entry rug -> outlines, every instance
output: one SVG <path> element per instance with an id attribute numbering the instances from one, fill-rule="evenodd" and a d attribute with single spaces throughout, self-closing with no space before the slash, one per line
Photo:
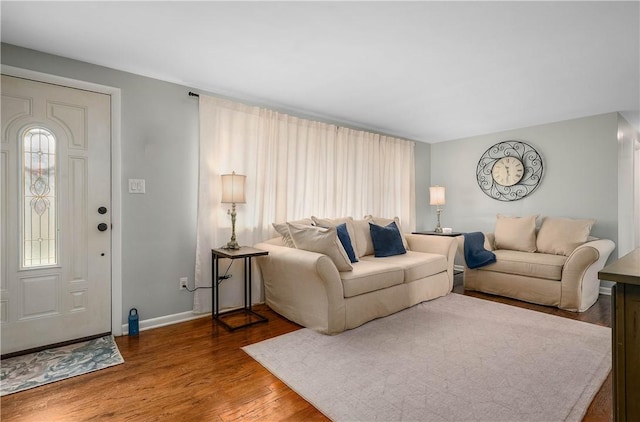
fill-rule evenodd
<path id="1" fill-rule="evenodd" d="M 0 381 L 1 385 L 0 396 L 6 395 L 65 379 L 95 371 L 120 364 L 124 361 L 111 334 L 100 338 L 25 355 L 2 360 L 0 364 Z"/>
<path id="2" fill-rule="evenodd" d="M 605 327 L 457 294 L 450 294 L 334 336 L 323 335 L 308 329 L 303 329 L 245 347 L 245 351 L 329 418 L 336 421 L 546 421 L 580 421 L 611 369 L 611 330 Z"/>

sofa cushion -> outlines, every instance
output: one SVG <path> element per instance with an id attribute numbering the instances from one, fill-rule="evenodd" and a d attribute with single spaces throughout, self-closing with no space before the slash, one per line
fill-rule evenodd
<path id="1" fill-rule="evenodd" d="M 296 248 L 291 238 L 287 224 L 287 222 L 283 223 L 271 223 L 276 231 L 282 238 L 283 245 L 292 248 Z M 314 225 L 313 220 L 308 218 L 306 219 L 297 220 L 293 221 L 290 221 L 290 223 L 298 224 L 308 226 Z"/>
<path id="2" fill-rule="evenodd" d="M 370 232 L 369 221 L 368 219 L 356 220 L 354 219 L 352 223 L 355 231 L 355 243 L 356 253 L 359 258 L 368 255 L 373 255 L 374 251 L 373 244 Z"/>
<path id="3" fill-rule="evenodd" d="M 340 275 L 343 285 L 344 297 L 351 297 L 378 290 L 386 288 L 403 283 L 404 277 L 404 273 L 401 267 L 389 263 L 374 261 L 365 261 L 361 260 L 353 265 L 353 270 L 349 272 L 342 272 Z"/>
<path id="4" fill-rule="evenodd" d="M 338 238 L 335 227 L 325 228 L 314 226 L 308 226 L 291 223 L 287 223 L 290 235 L 296 248 L 319 253 L 326 255 L 332 260 L 339 272 L 352 271 L 352 266 L 345 250 Z"/>
<path id="5" fill-rule="evenodd" d="M 404 273 L 404 282 L 407 283 L 427 277 L 447 270 L 447 258 L 443 255 L 419 252 L 407 251 L 406 254 L 381 258 L 377 258 L 373 256 L 363 256 L 360 261 L 378 262 L 383 263 L 401 268 Z"/>
<path id="6" fill-rule="evenodd" d="M 509 250 L 495 250 L 496 262 L 486 266 L 476 269 L 479 271 L 491 271 L 509 274 L 514 274 L 552 280 L 561 280 L 563 267 L 568 257 L 559 255 L 540 253 L 541 252 L 532 253 Z"/>
<path id="7" fill-rule="evenodd" d="M 371 237 L 369 223 L 372 222 L 380 226 L 386 226 L 392 222 L 395 222 L 398 228 L 402 238 L 403 245 L 406 250 L 409 250 L 408 243 L 404 236 L 398 216 L 392 219 L 370 216 L 372 215 L 367 215 L 361 220 L 354 220 L 352 221 L 355 233 L 355 246 L 358 257 L 374 254 L 374 249 L 373 242 Z"/>
<path id="8" fill-rule="evenodd" d="M 525 252 L 536 252 L 536 221 L 537 215 L 525 217 L 507 217 L 498 213 L 494 232 L 495 238 L 495 249 L 506 249 Z"/>
<path id="9" fill-rule="evenodd" d="M 315 225 L 323 227 L 337 227 L 343 224 L 346 226 L 346 230 L 350 241 L 349 245 L 346 244 L 346 236 L 342 233 L 338 232 L 339 237 L 349 256 L 351 262 L 357 262 L 357 256 L 356 239 L 355 230 L 352 217 L 334 218 L 320 218 L 313 216 L 311 218 Z M 350 252 L 350 247 L 353 252 L 353 258 Z"/>
<path id="10" fill-rule="evenodd" d="M 402 238 L 396 223 L 392 221 L 391 223 L 384 227 L 370 222 L 370 232 L 374 248 L 374 257 L 385 257 L 404 254 L 407 252 L 403 245 Z"/>
<path id="11" fill-rule="evenodd" d="M 592 219 L 575 219 L 551 217 L 547 217 L 543 219 L 537 238 L 537 249 L 541 252 L 550 254 L 563 255 L 567 256 L 571 254 L 573 250 L 587 241 L 592 227 L 596 220 Z"/>

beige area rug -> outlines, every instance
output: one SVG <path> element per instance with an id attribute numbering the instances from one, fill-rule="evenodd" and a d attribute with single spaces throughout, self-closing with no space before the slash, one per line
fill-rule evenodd
<path id="1" fill-rule="evenodd" d="M 430 301 L 335 336 L 328 336 L 304 329 L 242 348 L 246 352 L 332 420 L 347 421 L 580 421 L 611 368 L 611 329 L 604 327 L 456 294 Z"/>

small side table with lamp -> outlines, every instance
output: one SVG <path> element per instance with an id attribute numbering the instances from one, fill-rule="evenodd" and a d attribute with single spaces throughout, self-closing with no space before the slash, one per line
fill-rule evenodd
<path id="1" fill-rule="evenodd" d="M 224 247 L 211 250 L 212 256 L 212 294 L 213 318 L 230 331 L 268 321 L 267 318 L 252 310 L 252 257 L 268 255 L 268 251 L 258 249 L 250 247 L 241 247 L 236 240 L 235 228 L 236 218 L 236 203 L 246 203 L 245 190 L 246 176 L 233 173 L 221 175 L 222 187 L 222 197 L 221 202 L 232 204 L 232 208 L 227 212 L 231 216 L 232 228 L 231 240 Z M 228 278 L 226 274 L 221 277 L 219 273 L 219 259 L 242 259 L 244 266 L 244 304 L 242 308 L 219 312 L 219 283 Z M 243 314 L 243 323 L 232 325 L 229 320 L 222 319 L 225 316 Z"/>

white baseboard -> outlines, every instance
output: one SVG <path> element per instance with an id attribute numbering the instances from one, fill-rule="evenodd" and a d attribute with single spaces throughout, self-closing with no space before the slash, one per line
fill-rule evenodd
<path id="1" fill-rule="evenodd" d="M 188 321 L 204 317 L 209 317 L 211 313 L 207 313 L 197 314 L 192 311 L 185 312 L 169 315 L 139 321 L 139 331 L 143 331 L 151 329 Z M 122 324 L 122 335 L 128 335 L 129 330 L 128 329 L 129 324 Z"/>
<path id="2" fill-rule="evenodd" d="M 599 294 L 606 295 L 610 296 L 611 294 L 611 287 L 600 286 L 599 289 Z"/>
<path id="3" fill-rule="evenodd" d="M 464 272 L 464 267 L 465 266 L 461 265 L 454 264 L 453 268 L 455 272 Z"/>

